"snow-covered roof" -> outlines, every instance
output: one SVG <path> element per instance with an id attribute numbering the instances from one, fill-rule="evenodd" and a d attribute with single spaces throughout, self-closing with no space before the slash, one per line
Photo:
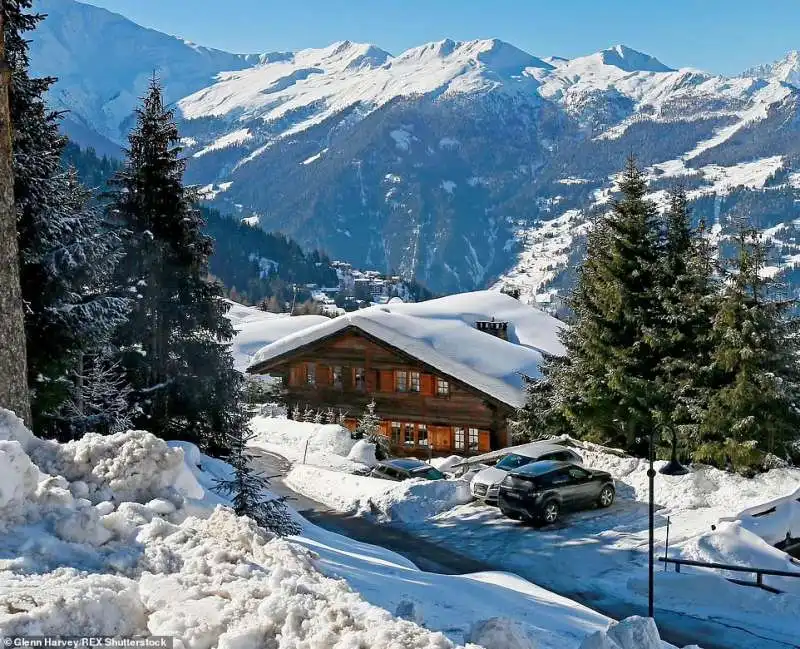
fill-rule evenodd
<path id="1" fill-rule="evenodd" d="M 234 302 L 228 301 L 232 305 L 227 315 L 233 326 L 236 333 L 233 340 L 232 351 L 234 358 L 234 367 L 238 370 L 244 372 L 256 351 L 274 342 L 298 331 L 329 321 L 329 317 L 318 315 L 312 315 L 290 316 L 286 314 L 275 314 L 262 311 L 254 307 L 245 306 Z"/>
<path id="2" fill-rule="evenodd" d="M 455 378 L 512 407 L 520 407 L 525 403 L 524 376 L 539 377 L 543 353 L 561 356 L 564 352 L 557 333 L 564 324 L 542 311 L 497 291 L 479 291 L 449 296 L 425 302 L 376 306 L 350 313 L 291 334 L 266 346 L 256 353 L 248 370 L 257 371 L 258 367 L 308 345 L 352 327 L 382 341 L 431 366 L 444 374 Z M 493 319 L 508 323 L 508 342 L 475 329 L 476 321 Z"/>

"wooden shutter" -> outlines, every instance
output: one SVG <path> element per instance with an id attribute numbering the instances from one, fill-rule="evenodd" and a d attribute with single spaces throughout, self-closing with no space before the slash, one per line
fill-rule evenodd
<path id="1" fill-rule="evenodd" d="M 434 392 L 434 386 L 435 380 L 433 375 L 427 374 L 421 374 L 421 394 L 428 396 L 433 396 Z"/>
<path id="2" fill-rule="evenodd" d="M 429 430 L 430 442 L 433 446 L 435 450 L 442 450 L 451 449 L 453 444 L 451 427 L 445 426 L 429 426 L 428 429 Z"/>
<path id="3" fill-rule="evenodd" d="M 289 385 L 293 387 L 298 387 L 304 383 L 304 367 L 301 365 L 290 365 L 289 381 Z"/>
<path id="4" fill-rule="evenodd" d="M 394 392 L 394 374 L 392 370 L 380 370 L 380 376 L 379 383 L 381 392 Z"/>
<path id="5" fill-rule="evenodd" d="M 490 445 L 490 432 L 481 430 L 479 433 L 479 451 L 483 452 L 487 452 L 491 450 Z"/>
<path id="6" fill-rule="evenodd" d="M 326 386 L 330 385 L 331 381 L 331 372 L 329 367 L 318 363 L 316 365 L 316 384 L 319 386 Z"/>
<path id="7" fill-rule="evenodd" d="M 366 370 L 366 386 L 367 392 L 372 393 L 376 391 L 377 387 L 376 385 L 377 381 L 377 372 L 373 370 Z"/>

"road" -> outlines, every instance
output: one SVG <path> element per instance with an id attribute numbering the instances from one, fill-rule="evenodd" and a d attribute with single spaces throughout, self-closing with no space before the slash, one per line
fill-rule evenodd
<path id="1" fill-rule="evenodd" d="M 453 551 L 451 547 L 435 544 L 396 527 L 337 512 L 292 490 L 282 481 L 291 464 L 280 456 L 253 449 L 253 467 L 270 479 L 272 492 L 287 498 L 289 504 L 305 518 L 318 526 L 359 541 L 391 550 L 407 558 L 423 571 L 454 575 L 486 571 L 508 571 L 501 566 L 494 565 L 489 561 L 480 561 Z M 761 649 L 800 649 L 800 644 L 789 644 L 768 638 L 759 638 L 746 628 L 736 628 L 711 620 L 666 610 L 657 610 L 658 625 L 662 638 L 679 647 L 698 643 L 704 649 L 740 649 L 744 647 L 757 647 Z M 579 602 L 612 618 L 619 619 L 632 615 L 646 615 L 646 610 L 603 600 L 597 602 L 588 588 L 559 594 Z"/>

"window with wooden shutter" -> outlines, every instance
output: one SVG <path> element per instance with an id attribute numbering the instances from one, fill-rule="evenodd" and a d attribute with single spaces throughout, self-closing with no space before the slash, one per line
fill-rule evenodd
<path id="1" fill-rule="evenodd" d="M 317 385 L 327 387 L 330 383 L 330 367 L 320 364 L 316 364 L 316 379 Z"/>
<path id="2" fill-rule="evenodd" d="M 451 449 L 452 447 L 451 428 L 447 426 L 434 426 L 429 426 L 431 444 L 435 450 Z"/>
<path id="3" fill-rule="evenodd" d="M 428 396 L 433 396 L 433 376 L 429 374 L 421 374 L 421 394 Z"/>
<path id="4" fill-rule="evenodd" d="M 305 363 L 305 373 L 306 384 L 310 386 L 316 386 L 316 365 L 313 363 Z"/>
<path id="5" fill-rule="evenodd" d="M 392 370 L 380 370 L 379 387 L 380 392 L 394 392 L 394 378 Z"/>
<path id="6" fill-rule="evenodd" d="M 491 450 L 490 437 L 489 431 L 480 430 L 479 435 L 479 452 L 487 452 Z"/>

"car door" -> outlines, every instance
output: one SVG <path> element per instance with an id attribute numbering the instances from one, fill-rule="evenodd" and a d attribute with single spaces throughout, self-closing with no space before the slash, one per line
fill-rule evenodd
<path id="1" fill-rule="evenodd" d="M 594 501 L 597 497 L 597 485 L 592 479 L 590 473 L 582 468 L 575 466 L 571 466 L 567 471 L 570 478 L 570 485 L 573 492 L 573 498 L 576 507 L 586 506 Z"/>
<path id="2" fill-rule="evenodd" d="M 549 484 L 549 488 L 557 493 L 561 501 L 562 508 L 567 509 L 572 509 L 575 505 L 575 494 L 571 477 L 566 469 L 560 469 L 548 475 L 546 480 Z"/>

